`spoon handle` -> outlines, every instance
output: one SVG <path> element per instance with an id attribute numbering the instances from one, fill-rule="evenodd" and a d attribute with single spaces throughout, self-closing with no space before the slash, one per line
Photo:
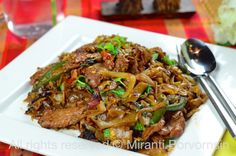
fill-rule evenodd
<path id="1" fill-rule="evenodd" d="M 216 94 L 218 94 L 221 101 L 226 108 L 229 113 L 234 117 L 235 121 L 236 124 L 236 108 L 235 106 L 229 99 L 222 90 L 214 79 L 211 75 L 209 75 L 206 77 L 211 84 Z"/>
<path id="2" fill-rule="evenodd" d="M 236 125 L 235 120 L 227 110 L 222 104 L 221 102 L 217 96 L 214 92 L 213 90 L 209 85 L 204 77 L 200 76 L 199 79 L 200 83 L 208 95 L 208 96 L 215 108 L 219 115 L 223 121 L 226 127 L 229 131 L 232 136 L 232 137 L 236 138 Z"/>

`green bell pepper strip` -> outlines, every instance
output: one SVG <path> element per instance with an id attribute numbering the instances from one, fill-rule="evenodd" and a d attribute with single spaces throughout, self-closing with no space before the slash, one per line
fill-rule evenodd
<path id="1" fill-rule="evenodd" d="M 163 56 L 165 57 L 161 60 L 168 65 L 171 65 L 172 66 L 176 65 L 176 61 L 174 59 L 170 59 L 168 55 L 165 55 L 167 56 Z"/>
<path id="2" fill-rule="evenodd" d="M 64 62 L 58 62 L 54 64 L 53 64 L 51 68 L 40 77 L 34 85 L 33 87 L 33 91 L 37 91 L 38 89 L 44 85 L 48 84 L 49 82 L 53 80 L 57 80 L 59 76 L 59 79 L 62 73 L 57 74 L 59 75 L 52 76 L 52 73 L 63 66 L 66 63 Z"/>
<path id="3" fill-rule="evenodd" d="M 52 74 L 52 72 L 53 72 L 62 67 L 65 63 L 64 61 L 62 62 L 55 63 L 53 66 L 52 64 L 52 66 L 47 72 L 40 77 L 38 81 L 44 81 L 46 79 L 50 78 Z"/>
<path id="4" fill-rule="evenodd" d="M 33 86 L 33 91 L 36 91 L 43 86 L 49 83 L 50 82 L 54 82 L 60 78 L 63 73 L 59 73 L 61 74 L 58 74 L 49 78 L 44 81 L 40 81 L 40 82 Z"/>
<path id="5" fill-rule="evenodd" d="M 166 111 L 166 108 L 162 108 L 154 112 L 152 117 L 150 121 L 150 124 L 154 124 L 160 121 L 160 120 L 164 115 Z"/>
<path id="6" fill-rule="evenodd" d="M 180 110 L 184 108 L 187 102 L 186 98 L 185 97 L 181 97 L 179 103 L 172 104 L 160 109 L 154 112 L 150 122 L 152 124 L 154 124 L 160 121 L 160 120 L 164 115 L 166 111 L 175 111 Z"/>
<path id="7" fill-rule="evenodd" d="M 44 85 L 48 84 L 51 81 L 57 81 L 55 80 L 59 79 L 63 72 L 58 74 L 54 76 L 52 76 L 52 73 L 62 67 L 65 63 L 64 61 L 62 62 L 55 63 L 53 66 L 52 64 L 52 66 L 48 71 L 39 78 L 33 87 L 33 91 L 37 91 L 38 89 Z"/>
<path id="8" fill-rule="evenodd" d="M 175 111 L 180 110 L 184 108 L 187 102 L 186 98 L 182 97 L 181 96 L 179 103 L 172 104 L 167 106 L 166 109 L 168 111 Z"/>

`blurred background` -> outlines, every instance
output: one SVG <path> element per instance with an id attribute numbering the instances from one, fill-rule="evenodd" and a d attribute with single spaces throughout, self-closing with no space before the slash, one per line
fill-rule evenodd
<path id="1" fill-rule="evenodd" d="M 227 2 L 225 5 L 225 1 L 235 1 L 233 0 L 186 0 L 191 1 L 195 8 L 195 11 L 189 15 L 185 17 L 180 17 L 178 16 L 170 18 L 166 18 L 161 16 L 156 15 L 144 16 L 139 16 L 134 19 L 132 17 L 120 19 L 108 20 L 108 22 L 126 26 L 150 31 L 180 37 L 186 38 L 193 37 L 201 39 L 204 41 L 212 43 L 220 43 L 226 45 L 232 45 L 236 42 L 229 43 L 227 39 L 218 33 L 218 38 L 214 36 L 214 25 L 217 25 L 219 22 L 219 17 L 218 13 L 221 5 L 227 9 Z M 30 38 L 25 39 L 16 35 L 18 33 L 13 33 L 7 28 L 7 24 L 5 22 L 1 22 L 0 27 L 0 68 L 2 68 L 9 62 L 17 56 L 23 51 L 30 45 L 38 39 L 36 38 Z M 3 12 L 3 10 L 13 18 L 17 19 L 21 19 L 33 20 L 33 18 L 38 18 L 39 14 L 46 13 L 50 16 L 50 0 L 42 0 L 36 2 L 39 4 L 33 5 L 28 5 L 20 2 L 16 3 L 18 1 L 30 1 L 28 0 L 0 0 L 0 12 Z M 74 15 L 86 17 L 99 20 L 107 21 L 107 18 L 101 15 L 101 0 L 56 0 L 58 3 L 58 13 L 63 13 L 65 17 L 69 15 Z M 228 10 L 231 10 L 232 4 L 228 3 Z M 44 1 L 47 1 L 48 6 L 44 6 Z M 36 8 L 35 10 L 35 5 L 42 8 Z M 63 19 L 62 15 L 59 21 Z M 104 0 L 107 1 L 115 1 L 113 0 Z M 6 6 L 4 10 L 3 4 Z M 230 15 L 227 17 L 231 17 Z M 29 0 L 34 1 L 36 0 Z"/>
<path id="2" fill-rule="evenodd" d="M 28 47 L 40 38 L 45 33 L 58 23 L 69 15 L 80 16 L 108 22 L 144 30 L 180 37 L 185 38 L 198 38 L 206 42 L 235 48 L 236 40 L 236 0 L 159 0 L 160 4 L 153 8 L 149 6 L 155 4 L 149 0 L 143 0 L 142 5 L 139 4 L 140 0 L 129 0 L 132 5 L 124 5 L 126 0 L 120 0 L 120 5 L 117 5 L 119 0 L 0 0 L 0 70 L 24 51 Z M 9 146 L 0 142 L 0 156 L 18 156 L 38 155 L 21 149 L 9 148 Z M 214 155 L 224 155 L 229 156 L 236 153 L 236 142 L 226 133 L 222 141 L 228 143 L 230 148 L 219 150 Z M 120 7 L 118 11 L 114 11 L 114 7 L 119 7 Z M 166 1 L 170 1 L 170 3 L 165 3 Z"/>

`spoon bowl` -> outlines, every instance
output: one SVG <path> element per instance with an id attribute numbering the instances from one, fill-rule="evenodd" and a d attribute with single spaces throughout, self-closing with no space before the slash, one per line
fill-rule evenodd
<path id="1" fill-rule="evenodd" d="M 189 71 L 196 75 L 203 75 L 208 74 L 213 71 L 216 67 L 216 61 L 214 56 L 211 51 L 205 43 L 199 40 L 195 39 L 187 39 L 181 46 L 181 50 L 183 58 L 186 63 L 188 67 L 187 67 Z"/>

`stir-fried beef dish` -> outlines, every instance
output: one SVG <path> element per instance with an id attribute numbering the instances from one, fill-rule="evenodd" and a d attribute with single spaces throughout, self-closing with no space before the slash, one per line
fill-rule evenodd
<path id="1" fill-rule="evenodd" d="M 26 99 L 28 106 L 27 114 L 36 119 L 42 127 L 50 129 L 73 129 L 78 130 L 82 133 L 79 137 L 103 143 L 106 142 L 111 145 L 115 145 L 117 141 L 122 144 L 121 148 L 132 150 L 152 155 L 158 152 L 167 152 L 167 149 L 161 146 L 155 149 L 138 148 L 134 149 L 127 145 L 140 142 L 151 143 L 180 137 L 184 132 L 187 120 L 197 111 L 199 106 L 205 102 L 207 98 L 193 78 L 189 75 L 182 72 L 178 67 L 175 60 L 171 59 L 160 47 L 147 48 L 138 44 L 127 41 L 127 38 L 117 35 L 107 36 L 103 35 L 97 37 L 93 42 L 85 45 L 70 53 L 65 53 L 60 56 L 58 61 L 38 70 L 32 75 L 30 83 L 33 86 Z"/>

